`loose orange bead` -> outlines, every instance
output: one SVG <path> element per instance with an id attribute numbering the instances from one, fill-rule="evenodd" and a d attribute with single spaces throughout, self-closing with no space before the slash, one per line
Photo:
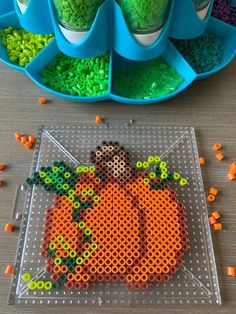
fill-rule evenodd
<path id="1" fill-rule="evenodd" d="M 235 180 L 236 179 L 236 175 L 233 175 L 229 173 L 228 175 L 228 179 L 231 181 Z"/>
<path id="2" fill-rule="evenodd" d="M 236 268 L 234 267 L 227 267 L 227 275 L 230 276 L 235 277 L 236 275 Z"/>
<path id="3" fill-rule="evenodd" d="M 215 200 L 215 196 L 211 194 L 209 194 L 207 198 L 207 201 L 210 202 L 214 202 Z"/>
<path id="4" fill-rule="evenodd" d="M 13 265 L 7 265 L 6 269 L 5 270 L 5 274 L 9 276 L 12 276 L 14 271 L 14 269 Z"/>
<path id="5" fill-rule="evenodd" d="M 32 142 L 28 141 L 24 144 L 24 146 L 27 150 L 28 149 L 32 148 L 33 144 Z"/>
<path id="6" fill-rule="evenodd" d="M 4 163 L 0 162 L 0 170 L 4 170 L 6 166 Z"/>
<path id="7" fill-rule="evenodd" d="M 33 144 L 35 144 L 36 140 L 36 137 L 32 135 L 29 136 L 29 141 Z"/>
<path id="8" fill-rule="evenodd" d="M 15 135 L 15 139 L 18 141 L 20 141 L 22 136 L 20 132 L 16 132 Z"/>
<path id="9" fill-rule="evenodd" d="M 203 157 L 199 157 L 199 162 L 201 166 L 204 166 L 206 163 L 206 159 Z"/>
<path id="10" fill-rule="evenodd" d="M 47 98 L 41 97 L 38 99 L 38 103 L 41 104 L 46 104 L 47 100 L 45 99 Z"/>
<path id="11" fill-rule="evenodd" d="M 0 186 L 1 188 L 4 184 L 4 181 L 2 180 L 0 180 Z"/>
<path id="12" fill-rule="evenodd" d="M 209 193 L 210 194 L 215 195 L 213 196 L 217 196 L 218 192 L 218 189 L 214 187 L 211 187 Z"/>
<path id="13" fill-rule="evenodd" d="M 225 157 L 225 155 L 221 153 L 219 153 L 216 155 L 216 159 L 220 161 L 222 161 Z"/>
<path id="14" fill-rule="evenodd" d="M 213 146 L 213 150 L 215 151 L 219 151 L 222 147 L 223 146 L 219 143 L 215 143 Z"/>
<path id="15" fill-rule="evenodd" d="M 102 124 L 102 117 L 99 115 L 97 115 L 95 120 L 96 124 Z"/>
<path id="16" fill-rule="evenodd" d="M 222 224 L 220 223 L 217 223 L 213 224 L 213 230 L 218 231 L 222 230 L 223 228 Z"/>
<path id="17" fill-rule="evenodd" d="M 216 223 L 216 220 L 214 216 L 210 216 L 209 219 L 210 224 L 212 225 Z"/>
<path id="18" fill-rule="evenodd" d="M 11 233 L 14 229 L 14 225 L 12 224 L 6 224 L 4 230 L 6 232 Z"/>
<path id="19" fill-rule="evenodd" d="M 28 140 L 27 136 L 22 136 L 20 141 L 21 141 L 22 144 L 25 144 Z"/>
<path id="20" fill-rule="evenodd" d="M 213 213 L 212 211 L 212 215 L 216 220 L 220 218 L 221 216 L 219 212 L 218 211 L 214 211 Z"/>

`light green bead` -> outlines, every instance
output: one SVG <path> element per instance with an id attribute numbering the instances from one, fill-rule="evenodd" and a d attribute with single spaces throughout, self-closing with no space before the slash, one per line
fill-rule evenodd
<path id="1" fill-rule="evenodd" d="M 155 161 L 155 157 L 154 156 L 150 156 L 149 155 L 148 160 L 149 165 L 153 164 Z"/>
<path id="2" fill-rule="evenodd" d="M 35 281 L 31 281 L 28 285 L 29 290 L 33 290 L 37 289 L 37 285 Z"/>
<path id="3" fill-rule="evenodd" d="M 23 281 L 27 282 L 28 281 L 32 279 L 32 275 L 29 273 L 24 273 L 21 277 Z"/>
<path id="4" fill-rule="evenodd" d="M 180 180 L 180 186 L 182 186 L 182 187 L 186 185 L 188 183 L 187 179 L 183 178 Z"/>
<path id="5" fill-rule="evenodd" d="M 155 172 L 150 172 L 149 175 L 150 178 L 152 179 L 156 177 L 156 176 Z"/>
<path id="6" fill-rule="evenodd" d="M 175 172 L 173 176 L 174 180 L 176 181 L 180 179 L 180 174 Z"/>
<path id="7" fill-rule="evenodd" d="M 52 282 L 50 281 L 46 281 L 44 285 L 45 290 L 51 290 L 52 288 Z"/>
<path id="8" fill-rule="evenodd" d="M 44 289 L 44 281 L 40 280 L 36 282 L 36 288 L 40 290 L 43 289 Z"/>
<path id="9" fill-rule="evenodd" d="M 135 165 L 137 169 L 142 169 L 143 167 L 143 163 L 140 161 L 136 162 L 136 165 Z"/>

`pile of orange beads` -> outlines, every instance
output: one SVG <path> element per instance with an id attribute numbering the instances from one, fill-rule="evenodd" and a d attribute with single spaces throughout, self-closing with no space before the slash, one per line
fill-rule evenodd
<path id="1" fill-rule="evenodd" d="M 115 142 L 103 142 L 91 155 L 91 166 L 80 166 L 74 171 L 63 162 L 54 162 L 53 167 L 43 167 L 30 178 L 26 179 L 28 184 L 42 184 L 47 191 L 53 190 L 56 194 L 53 208 L 47 209 L 45 223 L 41 254 L 46 260 L 46 271 L 51 275 L 52 287 L 64 286 L 69 289 L 88 289 L 93 283 L 110 282 L 124 282 L 126 289 L 139 290 L 147 289 L 153 282 L 167 282 L 176 272 L 183 261 L 183 255 L 189 249 L 185 208 L 183 203 L 179 202 L 175 192 L 170 185 L 172 181 L 179 181 L 182 188 L 188 182 L 177 173 L 168 172 L 166 163 L 160 160 L 160 156 L 149 156 L 148 161 L 138 163 L 132 167 L 129 152 Z"/>
<path id="2" fill-rule="evenodd" d="M 36 137 L 32 135 L 29 136 L 29 137 L 25 135 L 23 135 L 19 132 L 16 132 L 15 135 L 15 139 L 21 143 L 24 147 L 24 148 L 29 149 L 33 148 L 33 147 L 36 142 Z"/>

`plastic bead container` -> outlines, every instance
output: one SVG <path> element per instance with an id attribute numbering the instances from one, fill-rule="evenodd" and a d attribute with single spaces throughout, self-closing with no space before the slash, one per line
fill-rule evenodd
<path id="1" fill-rule="evenodd" d="M 179 218 L 173 216 L 160 219 L 165 226 L 167 219 L 181 219 L 181 231 L 176 230 L 177 241 L 181 241 L 184 252 L 172 274 L 164 273 L 162 279 L 151 281 L 154 271 L 151 262 L 145 266 L 139 267 L 137 282 L 141 279 L 146 282 L 147 267 L 150 276 L 151 285 L 132 290 L 127 284 L 128 277 L 121 279 L 121 275 L 112 267 L 112 279 L 101 273 L 97 265 L 98 274 L 95 278 L 96 268 L 93 272 L 90 264 L 90 279 L 97 278 L 88 285 L 87 279 L 83 276 L 85 285 L 80 289 L 79 283 L 71 287 L 70 276 L 63 273 L 59 276 L 58 272 L 77 271 L 76 280 L 80 275 L 82 259 L 76 258 L 76 266 L 70 262 L 67 267 L 59 256 L 54 259 L 54 266 L 49 256 L 54 256 L 55 248 L 67 251 L 70 246 L 79 249 L 79 245 L 71 243 L 66 234 L 50 236 L 51 244 L 47 243 L 48 231 L 56 228 L 50 224 L 52 211 L 58 214 L 59 228 L 65 218 L 69 227 L 70 223 L 67 217 L 66 207 L 61 207 L 60 202 L 65 202 L 65 197 L 43 189 L 41 185 L 19 186 L 13 213 L 13 219 L 22 218 L 22 223 L 11 289 L 8 302 L 12 304 L 69 304 L 113 306 L 118 305 L 141 305 L 146 306 L 172 304 L 176 306 L 183 304 L 207 305 L 221 304 L 221 300 L 204 191 L 194 131 L 192 127 L 179 127 L 157 126 L 153 124 L 140 124 L 129 121 L 115 121 L 108 126 L 104 125 L 85 124 L 77 125 L 42 126 L 39 131 L 29 180 L 36 184 L 37 171 L 41 171 L 38 178 L 43 178 L 46 185 L 53 181 L 45 178 L 52 169 L 55 178 L 59 170 L 65 172 L 62 181 L 69 177 L 68 184 L 61 183 L 56 189 L 69 189 L 75 176 L 70 177 L 69 168 L 74 172 L 80 173 L 82 168 L 93 169 L 93 164 L 91 151 L 99 151 L 98 158 L 104 151 L 101 147 L 104 142 L 116 142 L 129 152 L 129 166 L 139 168 L 139 161 L 148 160 L 150 164 L 154 155 L 163 172 L 166 167 L 173 175 L 174 180 L 171 188 L 174 192 L 171 199 L 182 204 L 179 210 Z M 93 187 L 86 191 L 87 183 L 76 183 L 76 191 L 67 190 L 71 201 L 81 193 L 80 204 L 80 215 L 88 215 L 85 222 L 78 222 L 79 228 L 85 228 L 85 236 L 95 238 L 95 225 L 104 227 L 97 235 L 98 244 L 91 243 L 92 250 L 102 250 L 102 245 L 110 245 L 104 252 L 105 259 L 99 259 L 99 264 L 107 266 L 106 271 L 108 276 L 112 266 L 109 262 L 111 243 L 118 260 L 122 258 L 121 254 L 132 252 L 130 247 L 124 252 L 120 241 L 115 240 L 121 233 L 111 233 L 111 227 L 123 218 L 119 228 L 126 230 L 127 235 L 132 231 L 133 237 L 127 245 L 134 242 L 133 254 L 145 253 L 144 243 L 136 243 L 138 236 L 143 242 L 145 228 L 136 216 L 138 210 L 140 216 L 147 197 L 156 204 L 155 197 L 161 193 L 169 193 L 165 186 L 165 190 L 148 190 L 148 182 L 156 179 L 143 178 L 142 187 L 138 196 L 139 204 L 130 211 L 131 198 L 137 199 L 139 181 L 130 181 L 129 193 L 125 194 L 125 187 L 117 192 L 118 187 L 109 180 L 103 187 L 104 194 L 93 196 L 95 205 L 84 208 L 81 202 L 84 195 L 93 195 Z M 159 229 L 162 242 L 162 250 L 166 250 L 166 246 L 172 238 L 166 234 L 168 229 L 153 228 L 150 219 L 152 210 L 146 213 L 146 222 L 148 240 Z M 74 203 L 73 219 L 77 219 L 79 204 Z M 89 177 L 91 186 L 93 180 L 101 178 L 88 173 L 82 178 Z M 137 265 L 138 255 L 133 255 L 128 259 Z M 72 234 L 77 226 L 76 222 L 71 225 L 68 232 Z M 76 251 L 70 251 L 70 258 L 76 255 Z M 126 207 L 119 205 L 119 200 L 125 203 Z M 135 220 L 135 227 L 128 227 Z M 177 228 L 172 224 L 167 228 Z M 124 222 L 124 209 L 127 216 Z M 159 210 L 163 214 L 161 203 Z M 55 166 L 55 161 L 62 161 Z M 140 167 L 147 167 L 144 162 Z M 85 226 L 90 221 L 91 227 Z M 156 247 L 153 252 L 159 253 Z M 61 284 L 67 280 L 66 286 Z M 52 268 L 54 273 L 51 280 Z M 52 290 L 50 282 L 54 285 Z M 53 168 L 48 168 L 54 163 Z"/>
<path id="2" fill-rule="evenodd" d="M 156 40 L 148 46 L 141 43 L 134 33 L 132 24 L 124 15 L 118 3 L 122 5 L 122 1 L 108 0 L 96 2 L 99 8 L 93 22 L 93 16 L 92 12 L 89 22 L 81 21 L 80 27 L 86 24 L 86 30 L 79 32 L 79 39 L 73 43 L 67 40 L 59 22 L 63 17 L 57 11 L 55 3 L 61 1 L 47 0 L 31 0 L 27 3 L 21 0 L 2 0 L 0 10 L 0 28 L 6 28 L 12 26 L 17 29 L 22 28 L 32 33 L 49 34 L 55 34 L 55 39 L 33 59 L 27 67 L 22 68 L 11 62 L 8 57 L 5 48 L 0 43 L 0 60 L 10 66 L 27 74 L 40 87 L 57 96 L 70 100 L 80 102 L 94 102 L 109 99 L 130 104 L 147 104 L 162 101 L 180 93 L 191 84 L 194 80 L 210 76 L 223 68 L 234 58 L 236 50 L 236 28 L 212 17 L 211 13 L 213 1 L 203 1 L 175 0 L 169 1 L 165 8 L 167 1 L 163 1 L 163 14 L 160 18 L 157 28 L 163 23 L 162 29 Z M 110 62 L 109 85 L 107 94 L 101 96 L 85 97 L 68 95 L 56 91 L 44 85 L 42 81 L 41 71 L 61 52 L 75 58 L 85 58 L 98 56 L 106 51 L 110 51 Z M 169 94 L 158 98 L 152 98 L 136 99 L 126 98 L 114 92 L 112 78 L 114 68 L 121 68 L 132 67 L 138 64 L 147 62 L 160 56 L 170 65 L 174 67 L 184 80 L 176 90 Z M 184 39 L 190 39 L 201 35 L 207 30 L 222 40 L 225 48 L 224 54 L 220 64 L 208 72 L 197 74 L 185 60 L 178 50 L 174 47 L 169 38 Z M 26 7 L 24 14 L 20 9 L 19 4 L 24 2 Z M 143 24 L 141 19 L 139 25 Z"/>

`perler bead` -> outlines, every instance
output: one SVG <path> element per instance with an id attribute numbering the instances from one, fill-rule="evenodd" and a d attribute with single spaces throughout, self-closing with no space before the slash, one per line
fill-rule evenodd
<path id="1" fill-rule="evenodd" d="M 183 187 L 188 183 L 187 179 L 181 178 L 179 173 L 169 173 L 167 163 L 160 160 L 160 156 L 148 156 L 148 161 L 139 161 L 133 167 L 129 152 L 117 142 L 104 142 L 91 153 L 91 160 L 94 166 L 88 167 L 79 166 L 75 171 L 69 167 L 62 161 L 54 162 L 52 167 L 43 167 L 31 177 L 27 179 L 27 183 L 32 185 L 38 182 L 47 190 L 55 191 L 54 206 L 45 210 L 45 222 L 41 253 L 46 258 L 46 272 L 51 274 L 51 281 L 45 281 L 29 282 L 29 289 L 59 289 L 62 285 L 68 289 L 87 290 L 91 284 L 103 282 L 124 282 L 126 289 L 139 290 L 146 290 L 153 282 L 167 282 L 183 262 L 183 255 L 188 249 L 188 237 L 185 207 L 177 198 L 176 191 L 171 188 L 171 182 L 180 180 L 179 184 Z"/>

